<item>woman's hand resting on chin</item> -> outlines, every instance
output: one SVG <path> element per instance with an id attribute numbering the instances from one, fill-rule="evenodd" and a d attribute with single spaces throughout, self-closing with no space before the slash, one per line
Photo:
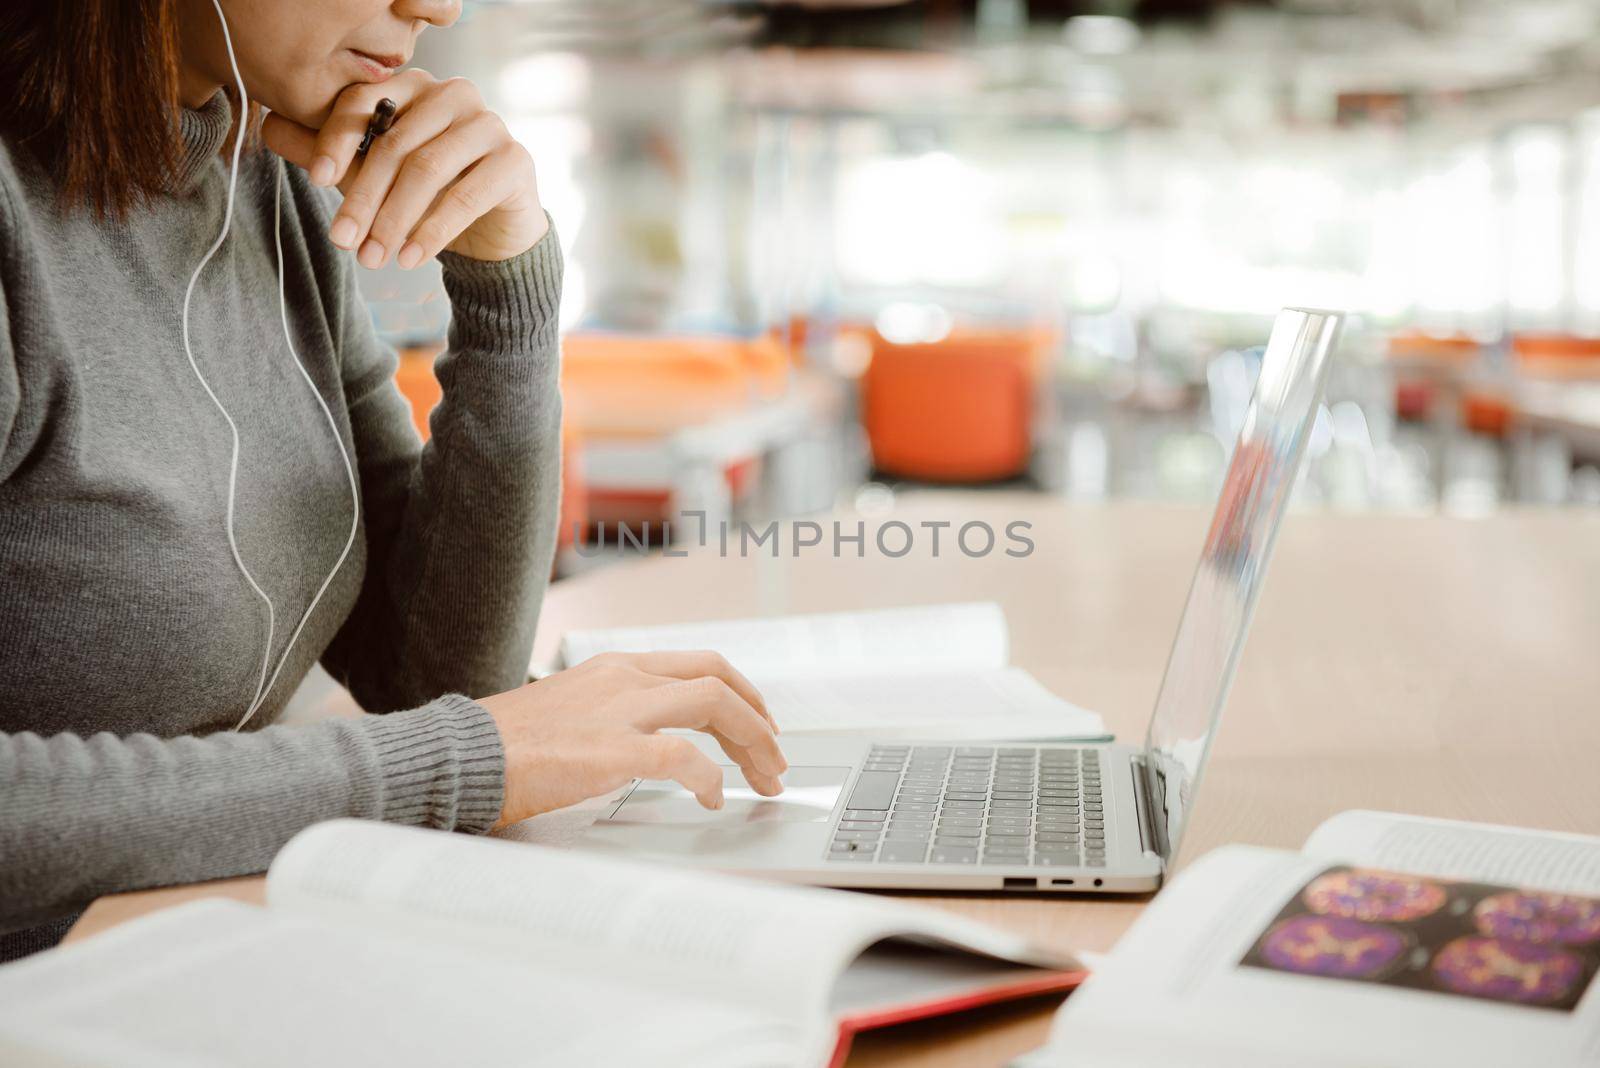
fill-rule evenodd
<path id="1" fill-rule="evenodd" d="M 476 260 L 507 260 L 534 246 L 549 229 L 538 193 L 533 159 L 510 135 L 502 119 L 488 110 L 473 83 L 458 77 L 441 82 L 426 72 L 411 67 L 382 82 L 354 84 L 341 93 L 321 130 L 312 130 L 278 114 L 268 114 L 262 127 L 266 145 L 286 160 L 307 170 L 314 185 L 337 185 L 345 199 L 330 227 L 329 238 L 338 247 L 355 250 L 360 264 L 374 270 L 395 259 L 407 270 L 445 249 Z M 388 132 L 376 138 L 363 158 L 356 153 L 379 100 L 388 97 L 398 105 L 397 117 Z"/>
<path id="2" fill-rule="evenodd" d="M 773 797 L 783 790 L 778 778 L 788 767 L 775 739 L 776 728 L 757 690 L 721 656 L 712 652 L 661 652 L 644 654 L 607 653 L 519 689 L 478 701 L 488 710 L 499 728 L 506 754 L 506 787 L 498 827 L 611 792 L 635 778 L 677 780 L 709 810 L 723 807 L 723 770 L 686 737 L 657 733 L 664 728 L 691 728 L 713 736 L 758 793 Z"/>

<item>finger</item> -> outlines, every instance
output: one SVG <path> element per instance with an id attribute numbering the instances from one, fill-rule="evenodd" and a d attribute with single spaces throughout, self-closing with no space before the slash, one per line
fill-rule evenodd
<path id="1" fill-rule="evenodd" d="M 403 115 L 410 105 L 438 82 L 429 73 L 413 68 L 402 71 L 382 83 L 363 83 L 349 87 L 338 96 L 328 118 L 318 132 L 309 171 L 313 184 L 324 186 L 343 185 L 350 176 L 358 149 L 380 100 L 388 98 L 397 103 L 399 115 Z M 379 141 L 386 139 L 393 131 L 392 127 Z"/>
<path id="2" fill-rule="evenodd" d="M 643 713 L 636 722 L 640 729 L 653 731 L 668 728 L 684 728 L 721 733 L 736 747 L 747 751 L 754 766 L 768 775 L 779 775 L 787 769 L 787 763 L 767 722 L 725 682 L 711 675 L 676 681 L 653 691 L 642 705 Z"/>
<path id="3" fill-rule="evenodd" d="M 431 256 L 435 256 L 477 220 L 524 188 L 525 150 L 513 142 L 503 146 L 477 163 L 438 198 L 401 250 L 399 259 L 402 267 L 411 267 Z"/>
<path id="4" fill-rule="evenodd" d="M 368 246 L 370 226 L 385 201 L 402 165 L 410 155 L 445 132 L 476 98 L 476 90 L 470 89 L 470 82 L 440 83 L 418 98 L 397 120 L 389 132 L 374 141 L 345 193 L 345 198 L 330 228 L 330 239 L 340 247 L 358 249 L 358 261 L 368 268 L 380 267 L 391 251 L 374 242 Z"/>
<path id="5" fill-rule="evenodd" d="M 768 721 L 775 733 L 781 732 L 761 693 L 747 678 L 720 654 L 709 650 L 678 652 L 670 651 L 636 654 L 632 657 L 636 666 L 649 673 L 684 679 L 706 676 L 719 678 L 726 683 Z"/>
<path id="6" fill-rule="evenodd" d="M 722 769 L 686 738 L 679 736 L 651 735 L 640 739 L 640 768 L 649 778 L 674 780 L 695 795 L 704 807 L 715 810 L 724 806 Z"/>
<path id="7" fill-rule="evenodd" d="M 780 795 L 784 788 L 780 779 L 763 771 L 755 765 L 748 751 L 734 743 L 720 732 L 713 730 L 707 732 L 716 740 L 726 754 L 738 764 L 746 780 L 757 793 L 770 797 Z"/>
<path id="8" fill-rule="evenodd" d="M 662 685 L 663 679 L 639 669 L 627 655 L 618 653 L 602 653 L 585 660 L 567 671 L 581 671 L 602 676 L 607 690 L 614 693 L 652 689 Z"/>
<path id="9" fill-rule="evenodd" d="M 509 135 L 500 119 L 491 112 L 483 111 L 467 119 L 455 123 L 438 136 L 407 155 L 368 231 L 367 240 L 377 243 L 386 253 L 398 251 L 442 192 L 482 158 L 509 140 Z M 404 268 L 420 263 L 420 255 L 415 262 L 401 262 Z"/>

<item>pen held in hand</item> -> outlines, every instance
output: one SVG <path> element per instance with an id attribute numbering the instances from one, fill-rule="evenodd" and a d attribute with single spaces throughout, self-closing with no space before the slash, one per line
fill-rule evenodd
<path id="1" fill-rule="evenodd" d="M 357 150 L 357 155 L 364 155 L 368 150 L 375 139 L 388 131 L 393 124 L 397 111 L 397 104 L 392 99 L 385 97 L 378 102 Z"/>

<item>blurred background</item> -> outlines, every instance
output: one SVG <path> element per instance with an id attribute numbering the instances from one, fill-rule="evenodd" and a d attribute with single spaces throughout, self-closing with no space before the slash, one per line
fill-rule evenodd
<path id="1" fill-rule="evenodd" d="M 567 408 L 562 574 L 663 541 L 660 523 L 684 510 L 753 521 L 804 515 L 926 484 L 1018 488 L 1080 500 L 1130 498 L 1210 501 L 1216 492 L 1274 312 L 1285 304 L 1352 311 L 1298 507 L 1480 514 L 1518 505 L 1600 508 L 1600 3 L 1595 0 L 1226 0 L 728 3 L 711 0 L 471 0 L 457 28 L 424 36 L 416 61 L 436 74 L 470 76 L 537 159 L 541 189 L 567 255 L 563 384 Z M 436 273 L 389 271 L 365 278 L 380 332 L 404 351 L 400 376 L 421 428 L 438 392 L 430 370 L 449 316 Z"/>

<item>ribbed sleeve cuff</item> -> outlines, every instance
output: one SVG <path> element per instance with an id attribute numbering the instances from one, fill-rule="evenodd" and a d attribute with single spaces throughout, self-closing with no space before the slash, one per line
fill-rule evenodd
<path id="1" fill-rule="evenodd" d="M 457 352 L 477 351 L 498 355 L 521 355 L 545 350 L 554 339 L 558 324 L 564 263 L 553 220 L 546 235 L 529 250 L 503 261 L 479 261 L 446 251 L 438 255 L 443 268 L 443 282 L 452 307 L 451 348 Z"/>
<path id="2" fill-rule="evenodd" d="M 446 695 L 421 708 L 372 718 L 369 736 L 377 755 L 383 787 L 381 819 L 390 822 L 477 833 L 487 832 L 496 822 L 503 802 L 505 757 L 499 732 L 486 708 L 460 695 Z"/>

